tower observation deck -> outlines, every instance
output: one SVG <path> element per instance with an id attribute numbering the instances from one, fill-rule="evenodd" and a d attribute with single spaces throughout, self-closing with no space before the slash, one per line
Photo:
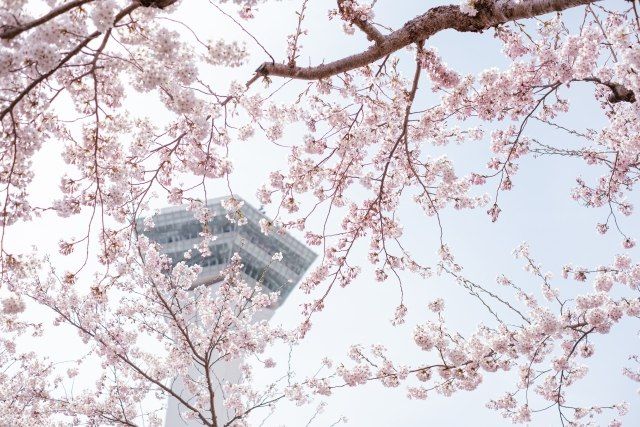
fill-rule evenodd
<path id="1" fill-rule="evenodd" d="M 203 268 L 199 282 L 216 281 L 220 273 L 226 266 L 234 253 L 239 253 L 243 261 L 245 278 L 249 283 L 255 283 L 261 277 L 263 286 L 272 291 L 280 291 L 279 305 L 284 301 L 317 256 L 303 244 L 288 234 L 273 233 L 265 236 L 260 229 L 259 222 L 265 215 L 245 202 L 241 210 L 247 220 L 247 224 L 239 226 L 227 219 L 225 210 L 221 204 L 224 198 L 217 198 L 208 200 L 207 205 L 213 216 L 208 225 L 210 233 L 218 237 L 210 246 L 211 255 L 203 257 L 195 250 L 190 259 L 184 259 L 183 254 L 199 243 L 202 226 L 185 207 L 174 207 L 163 209 L 154 218 L 155 227 L 143 233 L 151 240 L 160 244 L 163 252 L 171 258 L 174 264 L 184 261 L 189 265 L 198 264 Z M 273 263 L 266 269 L 276 251 L 282 253 L 284 259 L 278 263 Z"/>

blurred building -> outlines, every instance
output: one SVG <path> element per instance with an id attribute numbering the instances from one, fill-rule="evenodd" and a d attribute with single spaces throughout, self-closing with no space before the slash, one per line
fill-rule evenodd
<path id="1" fill-rule="evenodd" d="M 248 283 L 253 284 L 260 280 L 262 285 L 273 291 L 278 291 L 280 296 L 277 305 L 262 312 L 258 317 L 262 319 L 269 319 L 292 291 L 317 256 L 303 244 L 288 234 L 271 233 L 265 236 L 260 229 L 259 222 L 265 215 L 245 202 L 240 212 L 248 219 L 246 224 L 239 226 L 226 218 L 227 213 L 221 204 L 224 198 L 216 198 L 208 201 L 207 205 L 213 215 L 208 225 L 210 233 L 218 238 L 210 244 L 211 255 L 203 257 L 194 248 L 201 240 L 202 224 L 195 219 L 192 213 L 181 207 L 166 208 L 153 217 L 154 228 L 143 233 L 150 239 L 160 244 L 163 252 L 171 258 L 174 265 L 183 260 L 189 265 L 198 264 L 203 268 L 199 279 L 199 283 L 210 283 L 215 290 L 215 284 L 220 278 L 220 273 L 227 265 L 232 255 L 237 252 L 241 255 L 244 266 L 244 276 Z M 213 372 L 218 381 L 216 393 L 216 411 L 219 425 L 226 423 L 230 417 L 222 406 L 222 381 L 236 382 L 240 380 L 239 360 L 228 363 L 217 364 Z M 174 399 L 169 399 L 165 423 L 167 427 L 195 426 L 202 425 L 196 421 L 185 421 L 180 415 L 180 403 Z M 271 262 L 273 254 L 277 252 L 282 253 L 283 259 L 279 262 Z M 181 387 L 181 381 L 178 377 L 173 384 L 174 391 Z M 184 252 L 192 250 L 190 259 L 184 259 Z"/>

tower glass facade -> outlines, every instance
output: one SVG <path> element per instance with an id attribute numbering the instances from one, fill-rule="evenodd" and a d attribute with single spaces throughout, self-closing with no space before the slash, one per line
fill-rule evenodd
<path id="1" fill-rule="evenodd" d="M 265 236 L 260 229 L 259 222 L 265 215 L 245 202 L 241 209 L 248 222 L 240 227 L 227 219 L 225 210 L 222 205 L 223 198 L 208 200 L 207 206 L 213 215 L 208 225 L 210 233 L 217 237 L 209 246 L 211 254 L 203 258 L 195 249 L 189 259 L 184 259 L 184 253 L 194 248 L 201 240 L 202 224 L 195 219 L 192 213 L 181 207 L 164 209 L 154 217 L 155 227 L 143 233 L 151 240 L 160 244 L 164 253 L 169 256 L 174 264 L 183 261 L 190 265 L 198 264 L 203 268 L 199 281 L 215 281 L 234 253 L 240 253 L 244 266 L 244 271 L 247 281 L 254 283 L 260 280 L 263 286 L 272 291 L 280 291 L 280 305 L 300 280 L 305 272 L 317 256 L 304 245 L 288 234 L 271 233 Z M 274 263 L 270 261 L 275 252 L 282 252 L 283 258 L 281 262 Z"/>

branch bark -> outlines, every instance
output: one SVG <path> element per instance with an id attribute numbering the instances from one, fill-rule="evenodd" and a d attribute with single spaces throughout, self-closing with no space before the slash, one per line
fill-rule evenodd
<path id="1" fill-rule="evenodd" d="M 25 24 L 11 26 L 13 25 L 7 25 L 0 28 L 0 39 L 4 39 L 7 40 L 15 37 L 23 32 L 47 22 L 56 17 L 77 7 L 78 7 L 95 0 L 74 0 L 59 6 L 53 9 L 48 13 L 39 18 Z"/>
<path id="2" fill-rule="evenodd" d="M 608 98 L 608 101 L 612 103 L 624 102 L 635 103 L 636 99 L 634 91 L 628 89 L 621 84 L 609 81 L 604 81 L 598 78 L 593 77 L 582 79 L 585 81 L 594 82 L 608 87 L 611 89 L 611 93 Z"/>
<path id="3" fill-rule="evenodd" d="M 177 0 L 140 0 L 141 5 L 145 7 L 155 7 L 161 9 L 163 9 L 175 3 L 176 3 Z"/>
<path id="4" fill-rule="evenodd" d="M 478 13 L 474 17 L 460 11 L 460 7 L 454 5 L 434 7 L 423 14 L 409 21 L 401 28 L 386 36 L 382 36 L 379 42 L 363 52 L 328 63 L 309 67 L 290 66 L 286 64 L 263 63 L 255 73 L 264 76 L 276 76 L 307 80 L 318 80 L 368 65 L 413 43 L 423 41 L 444 30 L 450 29 L 462 32 L 480 32 L 486 29 L 508 22 L 529 18 L 553 12 L 557 12 L 576 7 L 593 3 L 600 0 L 529 0 L 519 3 L 515 3 L 511 0 L 493 0 L 482 4 Z"/>
<path id="5" fill-rule="evenodd" d="M 8 40 L 14 38 L 22 33 L 45 23 L 64 13 L 88 3 L 95 1 L 93 0 L 74 0 L 61 5 L 53 9 L 46 14 L 34 20 L 24 24 L 14 25 L 5 25 L 0 28 L 0 39 Z M 163 9 L 175 3 L 178 0 L 139 0 L 138 5 L 145 7 L 155 7 L 161 9 Z"/>
<path id="6" fill-rule="evenodd" d="M 362 19 L 358 17 L 355 17 L 350 19 L 348 18 L 344 18 L 356 26 L 367 35 L 368 40 L 373 41 L 378 44 L 383 42 L 385 37 L 375 26 L 366 20 Z M 338 9 L 343 16 L 344 17 L 348 17 L 351 11 L 345 6 L 345 0 L 338 0 Z"/>

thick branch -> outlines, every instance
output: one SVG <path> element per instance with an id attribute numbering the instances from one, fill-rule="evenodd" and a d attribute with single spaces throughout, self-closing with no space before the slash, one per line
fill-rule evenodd
<path id="1" fill-rule="evenodd" d="M 609 81 L 603 81 L 598 78 L 593 77 L 582 79 L 585 81 L 595 82 L 608 87 L 611 89 L 611 93 L 608 98 L 608 101 L 612 103 L 625 102 L 633 103 L 636 102 L 635 93 L 631 90 L 618 83 L 613 82 Z"/>
<path id="2" fill-rule="evenodd" d="M 373 41 L 378 44 L 383 42 L 385 38 L 383 34 L 373 25 L 368 21 L 356 16 L 354 17 L 348 17 L 352 13 L 344 4 L 346 0 L 338 0 L 338 8 L 343 17 L 351 23 L 356 26 L 367 35 L 368 40 Z"/>
<path id="3" fill-rule="evenodd" d="M 264 63 L 256 72 L 261 75 L 277 76 L 309 80 L 317 80 L 365 66 L 374 62 L 413 43 L 425 40 L 443 30 L 450 29 L 462 32 L 478 32 L 510 21 L 529 18 L 553 12 L 557 12 L 598 1 L 599 0 L 529 0 L 519 3 L 515 3 L 511 0 L 495 0 L 483 6 L 476 16 L 471 16 L 460 11 L 459 6 L 441 6 L 432 8 L 422 15 L 408 22 L 400 29 L 388 35 L 383 37 L 381 41 L 363 52 L 325 64 L 309 67 L 298 67 L 282 64 Z"/>
<path id="4" fill-rule="evenodd" d="M 11 25 L 3 26 L 0 30 L 0 39 L 12 39 L 23 32 L 47 22 L 56 17 L 72 9 L 93 1 L 94 0 L 74 0 L 59 6 L 53 9 L 49 12 L 41 17 L 25 24 L 12 26 Z"/>
<path id="5" fill-rule="evenodd" d="M 161 9 L 163 9 L 175 3 L 179 0 L 140 0 L 141 5 L 147 7 L 155 7 Z"/>
<path id="6" fill-rule="evenodd" d="M 7 25 L 0 27 L 0 39 L 11 39 L 22 33 L 47 22 L 56 17 L 84 4 L 94 1 L 95 0 L 74 0 L 61 5 L 53 9 L 43 16 L 25 24 L 15 25 Z M 139 0 L 139 5 L 146 7 L 154 7 L 162 9 L 175 3 L 178 0 Z"/>

